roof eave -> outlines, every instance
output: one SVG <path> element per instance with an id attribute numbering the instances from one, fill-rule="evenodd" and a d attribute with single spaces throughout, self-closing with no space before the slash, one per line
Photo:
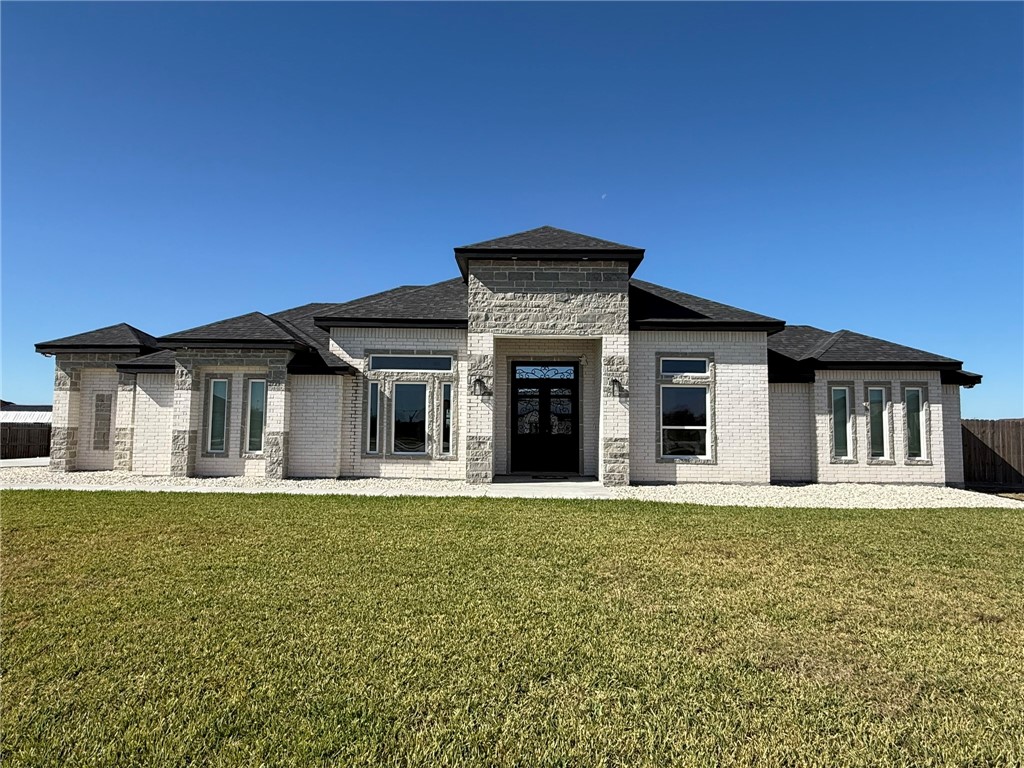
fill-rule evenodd
<path id="1" fill-rule="evenodd" d="M 868 361 L 819 361 L 814 359 L 799 361 L 812 366 L 817 370 L 923 370 L 956 371 L 961 368 L 962 363 L 955 361 L 888 361 L 884 360 Z"/>
<path id="2" fill-rule="evenodd" d="M 633 248 L 597 249 L 547 249 L 539 250 L 519 249 L 458 247 L 454 249 L 457 263 L 464 280 L 468 280 L 468 261 L 475 259 L 504 258 L 512 260 L 564 261 L 571 260 L 596 260 L 629 261 L 628 275 L 631 277 L 643 259 L 646 250 Z"/>
<path id="3" fill-rule="evenodd" d="M 712 330 L 735 331 L 761 331 L 766 332 L 770 335 L 781 331 L 785 326 L 784 321 L 725 321 L 703 320 L 661 319 L 646 319 L 630 323 L 630 330 Z"/>
<path id="4" fill-rule="evenodd" d="M 146 345 L 107 345 L 85 344 L 55 344 L 45 342 L 34 344 L 36 353 L 47 355 L 73 352 L 84 353 L 129 353 L 139 355 L 160 351 L 160 347 L 154 347 Z"/>
<path id="5" fill-rule="evenodd" d="M 336 327 L 349 327 L 360 328 L 364 327 L 387 328 L 430 328 L 453 329 L 464 329 L 468 327 L 468 320 L 438 319 L 403 319 L 315 317 L 313 322 L 316 327 L 326 330 Z"/>
<path id="6" fill-rule="evenodd" d="M 167 346 L 176 350 L 183 349 L 223 349 L 227 348 L 250 349 L 268 349 L 301 351 L 309 349 L 308 345 L 293 341 L 267 341 L 236 339 L 176 339 L 172 337 L 164 337 L 159 340 Z"/>

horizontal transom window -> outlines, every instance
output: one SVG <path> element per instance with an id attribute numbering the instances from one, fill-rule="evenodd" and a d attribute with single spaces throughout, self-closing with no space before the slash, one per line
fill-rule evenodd
<path id="1" fill-rule="evenodd" d="M 370 355 L 370 370 L 425 371 L 451 371 L 453 361 L 451 356 L 403 355 Z"/>
<path id="2" fill-rule="evenodd" d="M 678 375 L 683 374 L 708 375 L 708 360 L 705 358 L 661 358 L 661 375 Z"/>

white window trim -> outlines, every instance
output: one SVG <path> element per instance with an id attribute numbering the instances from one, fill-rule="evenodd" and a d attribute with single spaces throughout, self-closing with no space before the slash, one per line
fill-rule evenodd
<path id="1" fill-rule="evenodd" d="M 906 458 L 916 462 L 930 461 L 928 440 L 927 423 L 925 416 L 926 412 L 925 388 L 917 386 L 905 387 L 903 394 L 904 404 L 904 427 L 906 435 Z M 918 423 L 921 446 L 921 456 L 910 457 L 909 433 L 910 414 L 907 405 L 907 394 L 915 390 L 918 394 L 919 404 Z"/>
<path id="2" fill-rule="evenodd" d="M 444 456 L 448 456 L 452 455 L 454 431 L 454 402 L 453 400 L 454 388 L 451 382 L 443 382 L 441 386 L 441 420 L 439 437 L 440 455 Z M 446 398 L 449 404 L 449 432 L 448 447 L 446 451 L 444 444 L 444 430 L 445 426 L 444 421 L 445 416 L 444 405 Z M 447 398 L 444 396 L 447 390 Z"/>
<path id="3" fill-rule="evenodd" d="M 212 424 L 215 383 L 224 382 L 225 386 L 225 409 L 227 410 L 230 406 L 230 379 L 224 378 L 214 378 L 209 380 L 209 412 L 207 415 L 207 443 L 206 447 L 207 453 L 214 454 L 223 454 L 228 452 L 228 429 L 227 412 L 225 412 L 223 439 L 223 448 L 219 450 L 212 449 Z"/>
<path id="4" fill-rule="evenodd" d="M 380 372 L 387 371 L 395 371 L 409 373 L 419 373 L 436 374 L 451 373 L 454 369 L 454 356 L 445 354 L 391 353 L 379 353 L 377 354 L 371 354 L 368 367 L 370 371 Z M 441 358 L 449 360 L 449 365 L 447 369 L 425 369 L 403 368 L 374 368 L 374 359 L 382 357 L 430 358 L 433 359 Z"/>
<path id="5" fill-rule="evenodd" d="M 659 377 L 689 376 L 705 378 L 710 378 L 711 365 L 710 359 L 705 357 L 663 357 L 659 358 Z M 664 364 L 668 361 L 699 361 L 705 364 L 705 372 L 668 373 L 664 371 Z"/>
<path id="6" fill-rule="evenodd" d="M 246 400 L 247 412 L 245 416 L 245 430 L 244 435 L 245 453 L 255 454 L 259 454 L 263 453 L 265 444 L 266 424 L 266 419 L 269 402 L 269 390 L 266 379 L 248 379 L 247 388 L 247 396 Z M 252 387 L 254 383 L 261 383 L 264 387 L 264 401 L 263 422 L 260 434 L 260 445 L 258 449 L 251 449 L 249 444 L 251 423 L 252 401 Z"/>
<path id="7" fill-rule="evenodd" d="M 868 445 L 868 449 L 869 459 L 873 459 L 877 461 L 887 460 L 891 459 L 891 441 L 888 426 L 888 412 L 890 404 L 885 387 L 877 386 L 870 386 L 867 388 L 868 396 L 868 432 L 869 436 Z M 871 392 L 878 391 L 882 393 L 882 418 L 883 452 L 882 456 L 875 456 L 871 455 L 872 450 L 871 443 L 872 434 L 870 403 L 871 405 Z"/>
<path id="8" fill-rule="evenodd" d="M 666 384 L 659 384 L 659 399 L 660 403 L 659 418 L 659 453 L 661 459 L 676 460 L 699 459 L 706 459 L 711 457 L 710 430 L 711 411 L 710 394 L 710 386 L 706 384 Z M 665 409 L 664 404 L 664 392 L 665 388 L 675 388 L 704 389 L 705 393 L 705 418 L 707 423 L 702 426 L 691 426 L 683 427 L 671 426 L 665 427 L 664 422 Z M 705 430 L 705 454 L 681 455 L 670 455 L 664 453 L 664 429 Z"/>
<path id="9" fill-rule="evenodd" d="M 395 446 L 396 433 L 395 426 L 397 411 L 397 394 L 393 390 L 390 424 L 391 430 L 391 454 L 398 456 L 424 456 L 429 454 L 429 442 L 431 433 L 430 404 L 430 387 L 427 381 L 397 381 L 392 385 L 396 390 L 398 386 L 419 385 L 424 387 L 424 450 L 416 452 L 406 451 L 396 451 Z"/>
<path id="10" fill-rule="evenodd" d="M 366 437 L 365 452 L 369 455 L 380 455 L 380 447 L 381 411 L 380 382 L 374 381 L 370 381 L 367 397 L 367 409 L 365 414 L 366 426 Z M 371 425 L 372 413 L 372 408 L 375 403 L 377 407 L 377 418 L 376 435 L 373 434 L 373 429 Z M 370 439 L 375 436 L 376 438 L 376 448 L 370 449 Z M 373 394 L 376 387 L 376 396 Z"/>
<path id="11" fill-rule="evenodd" d="M 854 459 L 852 452 L 854 448 L 853 441 L 853 410 L 851 406 L 851 397 L 852 387 L 845 385 L 831 386 L 829 390 L 829 399 L 831 452 L 832 458 L 842 460 L 850 460 Z M 838 389 L 846 392 L 846 440 L 847 450 L 845 455 L 839 455 L 836 450 L 835 439 L 835 404 L 834 393 Z"/>

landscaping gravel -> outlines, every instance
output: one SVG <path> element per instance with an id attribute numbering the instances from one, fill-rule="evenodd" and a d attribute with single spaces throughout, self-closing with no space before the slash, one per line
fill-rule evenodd
<path id="1" fill-rule="evenodd" d="M 49 488 L 92 490 L 120 490 L 324 494 L 387 496 L 411 495 L 428 496 L 568 498 L 618 499 L 719 506 L 900 509 L 907 508 L 994 507 L 1024 509 L 1024 502 L 1003 497 L 947 487 L 850 484 L 787 486 L 749 486 L 706 484 L 686 484 L 675 486 L 639 486 L 606 488 L 595 482 L 501 482 L 488 485 L 472 485 L 459 481 L 383 479 L 379 478 L 345 479 L 274 480 L 241 477 L 199 478 L 148 477 L 122 471 L 77 472 L 65 474 L 51 473 L 46 467 L 2 467 L 0 471 L 0 488 Z"/>

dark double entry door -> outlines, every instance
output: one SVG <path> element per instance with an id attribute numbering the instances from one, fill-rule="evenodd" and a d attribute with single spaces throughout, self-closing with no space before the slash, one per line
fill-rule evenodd
<path id="1" fill-rule="evenodd" d="M 511 472 L 579 473 L 579 372 L 577 363 L 545 362 L 517 362 L 512 364 L 512 407 Z"/>

